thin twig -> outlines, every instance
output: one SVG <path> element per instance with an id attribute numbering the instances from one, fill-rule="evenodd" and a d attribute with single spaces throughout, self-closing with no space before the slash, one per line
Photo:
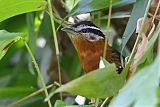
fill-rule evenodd
<path id="1" fill-rule="evenodd" d="M 152 17 L 152 21 L 151 21 L 150 27 L 152 27 L 152 28 L 156 26 L 154 25 L 154 21 L 158 12 L 160 6 L 160 0 L 159 1 L 155 11 L 153 17 Z M 153 36 L 151 35 L 152 34 L 152 32 L 148 34 L 148 38 L 150 40 L 151 37 Z M 154 26 L 152 27 L 152 26 Z M 152 29 L 151 29 L 152 30 Z M 154 30 L 154 29 L 153 30 Z"/>
<path id="2" fill-rule="evenodd" d="M 160 15 L 158 15 L 160 14 L 156 15 L 155 19 L 158 20 L 160 20 Z M 153 16 L 149 11 L 148 14 L 150 17 L 154 17 Z"/>
<path id="3" fill-rule="evenodd" d="M 104 48 L 103 57 L 105 58 L 107 54 L 107 51 L 108 39 L 110 27 L 111 16 L 112 10 L 112 0 L 109 0 L 109 11 L 108 16 L 107 29 L 106 33 L 105 42 Z"/>
<path id="4" fill-rule="evenodd" d="M 59 87 L 60 87 L 60 84 L 56 81 L 55 80 L 54 85 L 55 85 Z"/>
<path id="5" fill-rule="evenodd" d="M 46 86 L 43 78 L 40 72 L 40 70 L 36 61 L 30 48 L 26 42 L 25 40 L 24 43 L 31 58 L 37 72 L 39 78 L 42 84 L 46 97 L 48 97 L 48 94 Z M 51 107 L 52 107 L 50 100 L 48 100 L 48 106 Z"/>
<path id="6" fill-rule="evenodd" d="M 29 95 L 22 98 L 8 105 L 7 107 L 16 107 L 14 106 L 22 102 L 27 100 L 28 99 L 41 93 L 45 90 L 43 88 L 41 89 L 37 90 L 39 91 L 34 92 Z M 53 85 L 52 83 L 50 86 L 49 84 L 46 88 L 48 89 L 54 86 Z"/>
<path id="7" fill-rule="evenodd" d="M 110 27 L 111 14 L 112 10 L 112 0 L 109 0 L 109 11 L 108 16 L 107 29 L 106 33 L 105 42 L 104 48 L 103 57 L 105 58 L 107 53 L 106 50 L 107 52 L 108 39 L 108 38 Z"/>
<path id="8" fill-rule="evenodd" d="M 158 5 L 157 4 L 156 10 L 153 16 L 151 23 L 154 23 L 154 21 L 158 12 L 160 5 L 160 0 L 159 0 Z"/>
<path id="9" fill-rule="evenodd" d="M 107 101 L 108 100 L 108 96 L 103 102 L 100 107 L 103 107 Z"/>
<path id="10" fill-rule="evenodd" d="M 57 37 L 55 27 L 54 19 L 52 9 L 51 0 L 47 0 L 48 2 L 49 15 L 50 17 L 52 28 L 53 36 L 56 50 L 56 55 L 58 66 L 58 73 L 59 81 L 60 85 L 62 85 L 61 76 L 60 65 L 59 54 L 60 56 L 59 52 L 60 54 L 59 50 Z M 60 93 L 60 97 L 62 101 L 62 93 Z"/>
<path id="11" fill-rule="evenodd" d="M 64 19 L 60 18 L 58 18 L 60 17 L 55 14 L 53 14 L 55 18 L 54 17 L 55 22 L 56 22 L 60 25 L 56 28 L 58 29 L 56 31 L 60 30 L 58 28 L 60 28 L 62 25 L 64 27 L 68 27 L 67 24 L 68 24 Z M 50 14 L 48 13 L 50 12 L 46 11 L 48 15 Z M 63 22 L 63 23 L 62 24 L 62 22 Z M 59 26 L 60 26 L 60 27 L 59 27 Z"/>
<path id="12" fill-rule="evenodd" d="M 64 19 L 60 21 L 59 25 L 56 30 L 57 32 L 63 24 L 64 27 L 69 27 L 66 25 L 64 26 L 64 23 L 66 23 L 65 20 L 69 17 L 67 16 L 63 18 Z"/>

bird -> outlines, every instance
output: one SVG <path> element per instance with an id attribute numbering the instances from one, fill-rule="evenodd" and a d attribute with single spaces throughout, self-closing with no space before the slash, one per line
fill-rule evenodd
<path id="1" fill-rule="evenodd" d="M 98 27 L 90 21 L 82 21 L 65 28 L 62 28 L 62 31 L 67 32 L 69 36 L 78 54 L 80 61 L 81 64 L 83 68 L 86 73 L 90 72 L 99 68 L 100 57 L 104 56 L 103 55 L 104 48 L 105 42 L 105 35 L 99 27 Z M 123 70 L 122 69 L 120 58 L 120 53 L 114 49 L 110 46 L 108 44 L 107 49 L 107 54 L 105 58 L 109 63 L 115 63 L 115 64 L 117 68 L 118 73 L 119 73 Z"/>

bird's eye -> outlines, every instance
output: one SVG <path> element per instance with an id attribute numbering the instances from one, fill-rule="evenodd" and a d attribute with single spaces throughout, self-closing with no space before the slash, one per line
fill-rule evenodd
<path id="1" fill-rule="evenodd" d="M 83 33 L 87 33 L 89 31 L 86 29 L 82 29 L 81 32 Z"/>

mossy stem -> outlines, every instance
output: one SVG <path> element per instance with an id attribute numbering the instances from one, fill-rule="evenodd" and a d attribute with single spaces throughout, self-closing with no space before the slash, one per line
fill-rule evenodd
<path id="1" fill-rule="evenodd" d="M 57 63 L 58 67 L 58 73 L 59 81 L 60 85 L 62 85 L 61 76 L 60 65 L 59 54 L 60 56 L 59 52 L 60 54 L 59 50 L 57 37 L 56 32 L 54 20 L 52 9 L 51 0 L 47 0 L 48 2 L 49 15 L 50 17 L 52 28 L 53 36 L 55 45 L 56 53 L 57 62 L 58 64 Z M 60 93 L 60 97 L 62 101 L 62 93 Z"/>
<path id="2" fill-rule="evenodd" d="M 95 107 L 98 107 L 99 103 L 99 98 L 97 98 L 96 101 Z"/>
<path id="3" fill-rule="evenodd" d="M 33 55 L 33 54 L 30 48 L 24 39 L 24 43 L 31 58 L 37 72 L 39 78 L 42 84 L 42 86 L 44 90 L 46 97 L 48 97 L 48 92 L 43 78 L 40 72 L 40 70 L 34 56 Z M 52 101 L 48 100 L 48 106 L 51 107 L 52 107 L 51 102 Z"/>

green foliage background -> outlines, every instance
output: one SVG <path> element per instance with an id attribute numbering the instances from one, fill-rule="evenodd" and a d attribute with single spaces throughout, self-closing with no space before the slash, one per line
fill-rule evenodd
<path id="1" fill-rule="evenodd" d="M 58 80 L 56 58 L 55 54 L 56 54 L 52 33 L 52 27 L 48 10 L 48 1 L 42 0 L 0 0 L 0 106 L 4 107 L 8 106 L 23 107 L 46 107 L 49 105 L 44 100 L 51 99 L 52 106 L 59 107 L 78 107 L 75 103 L 74 98 L 75 100 L 76 95 L 82 95 L 88 98 L 100 98 L 102 102 L 98 103 L 101 105 L 105 98 L 114 97 L 108 101 L 105 106 L 112 106 L 110 107 L 121 106 L 125 107 L 132 106 L 142 106 L 142 105 L 151 107 L 160 106 L 160 90 L 159 86 L 160 74 L 160 53 L 153 51 L 155 47 L 156 41 L 159 37 L 160 30 L 158 25 L 153 34 L 147 46 L 147 50 L 141 59 L 138 64 L 138 68 L 135 75 L 125 84 L 125 80 L 129 67 L 131 63 L 128 64 L 120 75 L 116 73 L 116 69 L 114 64 L 110 64 L 103 59 L 102 60 L 105 65 L 105 68 L 96 70 L 88 74 L 83 74 L 76 51 L 68 38 L 59 28 L 57 34 L 60 52 L 60 61 L 62 77 L 62 81 L 66 84 L 58 88 L 53 82 Z M 137 20 L 142 17 L 147 11 L 147 6 L 150 0 L 113 0 L 113 10 L 120 10 L 124 8 L 128 8 L 115 16 L 113 11 L 113 16 L 120 17 L 126 16 L 126 12 L 130 12 L 131 15 L 125 26 L 121 29 L 124 33 L 119 33 L 117 29 L 111 26 L 111 32 L 113 31 L 117 32 L 118 38 L 122 37 L 121 42 L 121 47 L 114 44 L 114 48 L 116 48 L 126 56 L 132 51 L 127 48 L 127 43 L 135 31 Z M 65 0 L 61 1 L 61 5 L 64 9 L 59 11 L 66 11 L 66 15 L 67 17 L 84 13 L 90 13 L 93 17 L 92 22 L 106 30 L 107 20 L 107 15 L 109 3 L 109 0 Z M 59 14 L 55 7 L 54 3 L 58 2 L 57 0 L 53 0 L 53 15 L 54 19 L 51 19 L 55 21 L 56 29 L 60 27 L 67 27 L 67 22 L 64 17 Z M 40 81 L 40 77 L 37 73 L 34 65 L 32 59 L 26 48 L 25 41 L 27 42 L 37 62 L 44 80 Z M 45 82 L 46 86 L 54 85 L 48 89 L 49 95 L 47 98 L 43 92 L 37 93 L 40 88 L 42 88 L 41 82 Z M 72 95 L 66 96 L 63 101 L 59 101 L 59 92 L 67 92 Z M 45 45 L 41 47 L 37 45 L 37 41 L 41 40 L 45 40 Z M 80 107 L 93 107 L 87 101 L 85 105 Z M 112 21 L 119 20 L 112 17 L 111 18 L 111 24 L 116 25 Z M 28 99 L 22 99 L 27 97 L 31 95 Z M 23 101 L 16 102 L 20 100 Z"/>

